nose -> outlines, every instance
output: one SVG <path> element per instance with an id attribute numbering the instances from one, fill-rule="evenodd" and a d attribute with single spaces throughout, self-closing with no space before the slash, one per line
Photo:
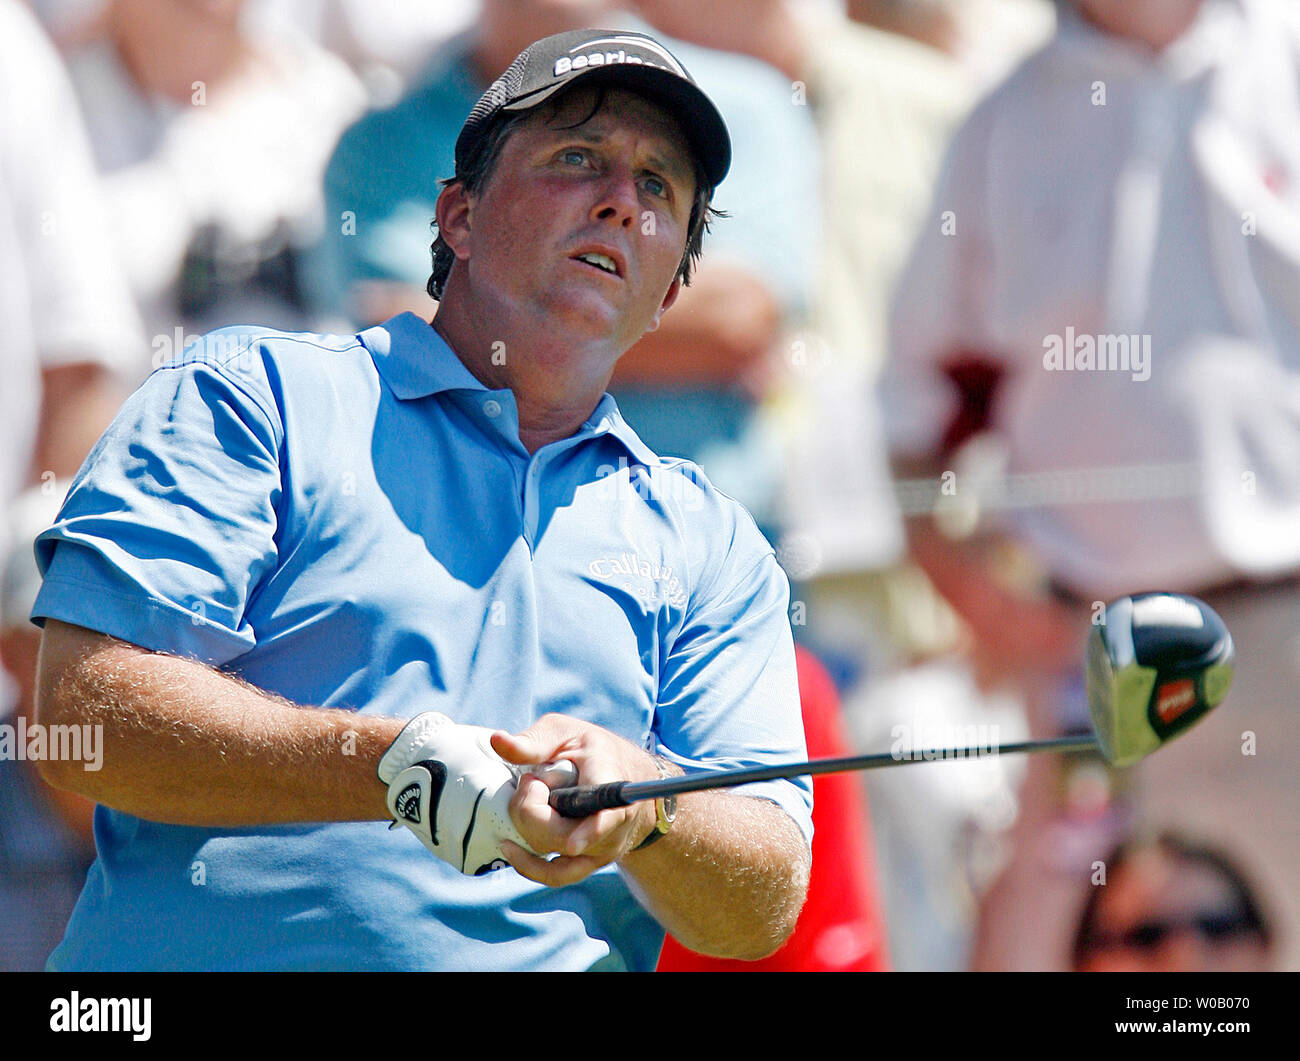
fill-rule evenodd
<path id="1" fill-rule="evenodd" d="M 592 221 L 612 222 L 623 228 L 629 228 L 636 222 L 639 208 L 639 201 L 634 177 L 629 173 L 612 173 L 600 185 L 597 197 L 592 207 L 591 214 Z"/>

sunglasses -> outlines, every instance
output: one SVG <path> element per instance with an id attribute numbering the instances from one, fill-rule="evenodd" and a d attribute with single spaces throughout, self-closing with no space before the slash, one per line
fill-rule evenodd
<path id="1" fill-rule="evenodd" d="M 1223 943 L 1237 936 L 1259 934 L 1259 924 L 1244 911 L 1210 911 L 1180 919 L 1150 920 L 1141 922 L 1122 932 L 1096 935 L 1090 942 L 1089 950 L 1101 950 L 1119 947 L 1138 950 L 1151 950 L 1159 947 L 1170 937 L 1194 930 L 1208 943 Z"/>

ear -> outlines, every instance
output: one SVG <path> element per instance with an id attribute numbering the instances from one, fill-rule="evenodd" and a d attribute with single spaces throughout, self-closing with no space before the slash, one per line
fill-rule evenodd
<path id="1" fill-rule="evenodd" d="M 682 279 L 680 274 L 675 277 L 666 294 L 660 306 L 656 311 L 651 323 L 647 329 L 647 333 L 654 331 L 658 328 L 662 315 L 675 303 L 682 287 Z"/>
<path id="2" fill-rule="evenodd" d="M 473 198 L 465 189 L 462 182 L 456 181 L 443 188 L 436 203 L 435 214 L 439 233 L 459 260 L 467 260 L 470 255 L 470 246 Z"/>

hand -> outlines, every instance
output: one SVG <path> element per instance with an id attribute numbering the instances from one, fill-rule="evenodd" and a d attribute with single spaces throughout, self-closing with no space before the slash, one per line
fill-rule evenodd
<path id="1" fill-rule="evenodd" d="M 644 801 L 625 807 L 601 811 L 587 818 L 575 820 L 562 817 L 548 803 L 550 787 L 535 775 L 522 776 L 508 810 L 526 844 L 505 840 L 501 849 L 512 866 L 524 877 L 552 887 L 578 882 L 603 866 L 620 859 L 639 845 L 656 825 L 654 801 Z M 659 779 L 658 767 L 650 753 L 596 725 L 560 714 L 549 714 L 518 735 L 494 734 L 490 745 L 508 763 L 523 764 L 568 759 L 578 768 L 578 784 L 589 785 L 625 780 L 632 781 Z M 558 854 L 549 860 L 538 855 Z"/>
<path id="2" fill-rule="evenodd" d="M 515 772 L 493 751 L 489 741 L 493 730 L 455 723 L 438 712 L 426 712 L 411 719 L 382 757 L 377 772 L 388 787 L 387 807 L 395 820 L 409 827 L 434 854 L 466 875 L 480 875 L 508 865 L 502 855 L 502 840 L 512 841 L 522 851 L 528 844 L 516 828 L 510 814 L 511 798 L 516 795 Z"/>

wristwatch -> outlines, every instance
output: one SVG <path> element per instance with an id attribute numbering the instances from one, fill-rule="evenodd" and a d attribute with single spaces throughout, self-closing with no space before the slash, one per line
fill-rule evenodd
<path id="1" fill-rule="evenodd" d="M 676 795 L 669 795 L 655 798 L 656 820 L 654 829 L 633 849 L 637 851 L 645 849 L 668 833 L 676 817 Z M 665 780 L 673 776 L 662 759 L 655 757 L 655 763 L 661 779 Z"/>

